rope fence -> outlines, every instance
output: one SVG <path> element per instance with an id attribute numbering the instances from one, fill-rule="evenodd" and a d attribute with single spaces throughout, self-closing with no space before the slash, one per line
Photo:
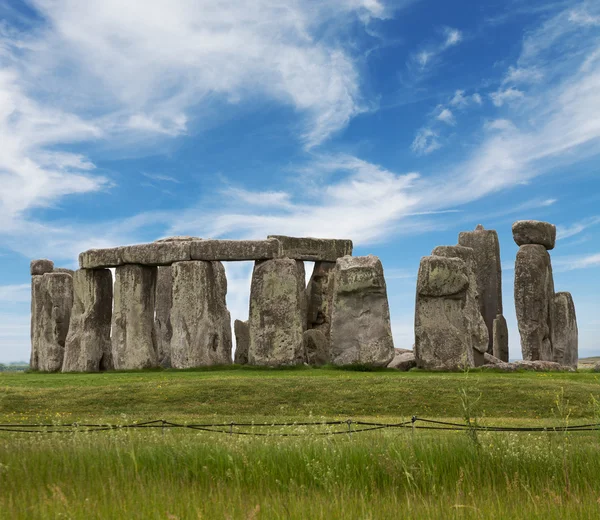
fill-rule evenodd
<path id="1" fill-rule="evenodd" d="M 235 435 L 270 437 L 297 437 L 343 435 L 349 435 L 384 429 L 398 429 L 485 432 L 526 432 L 553 433 L 600 431 L 600 423 L 592 423 L 577 425 L 545 426 L 536 427 L 490 426 L 434 420 L 413 416 L 411 420 L 397 423 L 383 423 L 347 420 L 312 422 L 274 423 L 240 423 L 236 422 L 220 423 L 194 424 L 177 423 L 161 419 L 127 424 L 89 424 L 81 423 L 55 424 L 51 423 L 31 424 L 0 424 L 0 432 L 27 433 L 44 433 L 48 434 L 135 430 L 136 429 L 172 429 L 184 429 L 205 432 Z M 275 428 L 322 427 L 338 427 L 324 432 L 264 432 L 248 431 L 249 428 Z"/>

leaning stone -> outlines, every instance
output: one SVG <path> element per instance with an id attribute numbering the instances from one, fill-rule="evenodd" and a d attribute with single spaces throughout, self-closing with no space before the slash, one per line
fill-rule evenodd
<path id="1" fill-rule="evenodd" d="M 114 248 L 96 249 L 91 249 L 81 253 L 79 256 L 79 267 L 88 269 L 101 268 L 108 268 L 115 267 L 125 264 L 121 257 L 122 249 L 123 248 L 118 247 Z"/>
<path id="2" fill-rule="evenodd" d="M 466 263 L 459 258 L 448 258 L 437 256 L 430 256 L 421 259 L 417 283 L 417 293 L 415 313 L 415 354 L 418 367 L 433 370 L 457 370 L 474 366 L 474 351 L 467 320 L 464 313 L 469 285 L 468 269 Z"/>
<path id="3" fill-rule="evenodd" d="M 127 246 L 122 248 L 121 257 L 124 263 L 129 264 L 135 264 L 153 266 L 161 266 L 170 265 L 176 262 L 183 261 L 191 259 L 190 248 L 191 241 L 166 241 L 162 242 L 157 242 Z"/>
<path id="4" fill-rule="evenodd" d="M 251 283 L 249 324 L 250 332 L 250 342 L 248 360 L 250 365 L 281 366 L 302 364 L 304 360 L 303 333 L 306 325 L 305 274 L 303 262 L 285 258 L 260 261 L 255 264 Z"/>
<path id="5" fill-rule="evenodd" d="M 365 364 L 380 367 L 386 367 L 394 357 L 394 349 L 386 285 L 382 264 L 376 256 L 370 255 L 359 257 L 346 256 L 337 260 L 334 276 L 334 291 L 332 307 L 331 332 L 331 362 L 336 365 Z"/>
<path id="6" fill-rule="evenodd" d="M 65 273 L 52 273 L 43 274 L 41 284 L 41 295 L 43 302 L 39 314 L 36 310 L 36 325 L 37 331 L 35 335 L 37 339 L 37 369 L 44 372 L 56 372 L 60 370 L 63 363 L 65 343 L 69 327 L 73 298 L 73 278 Z"/>
<path id="7" fill-rule="evenodd" d="M 506 320 L 503 315 L 499 314 L 493 322 L 493 355 L 504 362 L 509 362 L 509 351 L 508 328 Z"/>
<path id="8" fill-rule="evenodd" d="M 503 313 L 502 296 L 502 278 L 500 252 L 500 247 L 497 232 L 493 230 L 486 230 L 480 224 L 472 232 L 460 232 L 458 241 L 460 245 L 472 248 L 474 252 L 474 270 L 477 287 L 477 293 L 479 309 L 488 330 L 488 353 L 493 353 L 493 323 L 497 316 Z"/>
<path id="9" fill-rule="evenodd" d="M 41 275 L 52 272 L 54 268 L 54 264 L 51 260 L 43 259 L 37 260 L 32 260 L 30 264 L 30 271 L 31 275 Z"/>
<path id="10" fill-rule="evenodd" d="M 517 254 L 515 269 L 514 293 L 515 297 L 515 307 L 520 335 L 523 360 L 552 360 L 552 352 L 550 332 L 550 310 L 554 297 L 554 287 L 550 257 L 544 246 L 531 244 L 521 246 Z"/>
<path id="11" fill-rule="evenodd" d="M 234 363 L 240 365 L 244 365 L 248 364 L 248 354 L 250 339 L 249 325 L 248 321 L 235 320 L 234 325 L 234 330 L 236 341 L 236 345 Z"/>
<path id="12" fill-rule="evenodd" d="M 329 346 L 329 342 L 324 333 L 316 329 L 310 329 L 305 331 L 303 335 L 305 355 L 308 365 L 313 366 L 321 366 L 330 363 Z"/>
<path id="13" fill-rule="evenodd" d="M 73 274 L 73 284 L 74 298 L 69 329 L 65 345 L 65 351 L 62 372 L 97 372 L 101 370 L 109 370 L 113 368 L 111 345 L 111 328 L 113 285 L 111 272 L 107 269 L 88 270 L 80 269 Z"/>
<path id="14" fill-rule="evenodd" d="M 578 363 L 578 330 L 574 303 L 570 292 L 560 292 L 555 294 L 554 299 L 554 304 L 552 308 L 551 325 L 552 347 L 553 349 L 554 361 L 566 366 L 571 366 L 576 368 Z"/>
<path id="15" fill-rule="evenodd" d="M 173 288 L 172 292 L 173 298 L 171 312 L 172 335 L 171 342 L 171 363 L 174 368 L 186 368 L 230 364 L 232 347 L 231 320 L 226 305 L 227 284 L 223 265 L 219 262 L 187 261 L 174 263 L 172 267 Z"/>
<path id="16" fill-rule="evenodd" d="M 474 365 L 481 366 L 484 362 L 483 354 L 487 352 L 489 342 L 487 327 L 478 305 L 478 287 L 475 272 L 475 262 L 474 251 L 471 247 L 457 246 L 438 246 L 433 251 L 431 255 L 449 258 L 458 258 L 464 261 L 467 267 L 467 275 L 469 280 L 469 284 L 466 293 L 466 297 L 464 311 L 465 324 L 472 344 Z"/>
<path id="17" fill-rule="evenodd" d="M 114 300 L 111 342 L 114 368 L 118 370 L 128 370 L 153 368 L 158 366 L 158 361 L 154 323 L 154 306 L 157 269 L 153 267 L 129 264 L 117 267 L 115 271 Z"/>
<path id="18" fill-rule="evenodd" d="M 530 220 L 516 221 L 512 227 L 513 238 L 517 245 L 522 246 L 528 244 L 542 245 L 548 250 L 554 249 L 556 238 L 556 227 L 552 224 L 546 222 Z"/>
<path id="19" fill-rule="evenodd" d="M 339 258 L 352 255 L 353 245 L 351 240 L 339 239 L 301 238 L 276 235 L 269 235 L 268 239 L 276 239 L 279 243 L 279 256 L 298 260 L 334 262 Z"/>
<path id="20" fill-rule="evenodd" d="M 276 240 L 202 240 L 191 242 L 191 260 L 216 261 L 239 261 L 264 260 L 276 258 L 278 254 L 279 244 Z"/>
<path id="21" fill-rule="evenodd" d="M 407 371 L 417 366 L 416 358 L 413 352 L 411 351 L 404 353 L 400 354 L 396 354 L 392 361 L 386 367 L 396 369 L 400 371 Z"/>
<path id="22" fill-rule="evenodd" d="M 333 291 L 334 271 L 336 266 L 335 262 L 315 262 L 314 269 L 307 287 L 307 300 L 308 304 L 307 315 L 307 325 L 308 329 L 315 329 L 321 331 L 324 335 L 327 342 L 329 343 L 330 333 Z"/>
<path id="23" fill-rule="evenodd" d="M 498 365 L 506 362 L 503 361 L 503 360 L 495 356 L 486 353 L 485 352 L 484 357 L 485 364 L 492 365 Z"/>
<path id="24" fill-rule="evenodd" d="M 466 265 L 464 261 L 458 258 L 446 258 L 438 256 L 429 256 L 421 259 L 417 283 L 417 293 L 422 296 L 427 297 L 453 297 L 462 298 L 469 284 L 469 279 Z"/>

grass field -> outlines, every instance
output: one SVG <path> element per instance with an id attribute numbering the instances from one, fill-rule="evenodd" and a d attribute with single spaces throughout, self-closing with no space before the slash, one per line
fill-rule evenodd
<path id="1" fill-rule="evenodd" d="M 600 432 L 572 433 L 481 433 L 386 430 L 358 434 L 315 437 L 247 437 L 176 430 L 126 431 L 67 434 L 21 434 L 0 432 L 0 518 L 257 518 L 597 518 L 600 514 Z M 487 373 L 365 372 L 328 369 L 273 370 L 233 369 L 92 374 L 0 374 L 0 422 L 37 422 L 106 421 L 116 423 L 161 419 L 184 422 L 281 421 L 362 418 L 392 423 L 412 416 L 477 420 L 480 424 L 571 424 L 600 420 L 600 373 Z M 268 431 L 309 432 L 308 428 L 274 429 Z"/>

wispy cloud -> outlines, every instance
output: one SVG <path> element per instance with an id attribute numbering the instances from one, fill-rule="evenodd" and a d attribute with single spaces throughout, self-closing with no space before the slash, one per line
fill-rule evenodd
<path id="1" fill-rule="evenodd" d="M 441 64 L 441 55 L 450 48 L 459 44 L 463 40 L 463 35 L 461 31 L 455 28 L 446 27 L 441 30 L 440 38 L 436 41 L 427 43 L 411 54 L 406 64 L 409 72 L 412 76 L 413 80 L 419 81 L 431 73 L 432 69 Z"/>
<path id="2" fill-rule="evenodd" d="M 31 289 L 30 284 L 18 284 L 16 285 L 0 285 L 0 303 L 6 303 L 29 302 L 31 297 L 30 293 Z"/>
<path id="3" fill-rule="evenodd" d="M 181 183 L 181 181 L 171 176 L 162 174 L 154 173 L 142 172 L 143 176 L 152 180 L 159 181 L 169 182 L 179 184 Z"/>
<path id="4" fill-rule="evenodd" d="M 490 97 L 493 103 L 496 107 L 500 107 L 507 103 L 513 102 L 524 98 L 524 92 L 513 87 L 510 87 L 505 89 L 498 89 L 497 91 L 490 94 Z"/>
<path id="5" fill-rule="evenodd" d="M 561 272 L 600 267 L 600 253 L 596 253 L 577 257 L 574 256 L 553 258 L 552 262 L 553 264 L 553 269 L 557 272 Z"/>
<path id="6" fill-rule="evenodd" d="M 568 226 L 557 226 L 557 240 L 560 240 L 572 237 L 582 232 L 590 227 L 600 224 L 600 216 L 594 216 L 582 220 Z"/>
<path id="7" fill-rule="evenodd" d="M 437 120 L 445 123 L 449 125 L 454 126 L 456 123 L 454 116 L 451 110 L 447 108 L 441 108 L 441 109 L 436 117 Z"/>
<path id="8" fill-rule="evenodd" d="M 411 150 L 418 155 L 427 155 L 438 149 L 442 146 L 438 139 L 438 134 L 430 128 L 424 126 L 424 128 L 419 129 L 411 145 Z"/>

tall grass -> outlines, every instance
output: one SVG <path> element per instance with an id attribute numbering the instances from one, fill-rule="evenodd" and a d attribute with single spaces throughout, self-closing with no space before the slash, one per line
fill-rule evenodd
<path id="1" fill-rule="evenodd" d="M 463 432 L 385 431 L 330 437 L 260 438 L 161 430 L 55 435 L 33 435 L 3 434 L 0 438 L 0 518 L 167 518 L 254 518 L 309 519 L 328 518 L 594 518 L 600 516 L 600 438 L 594 433 L 561 434 L 479 433 L 477 445 Z"/>

